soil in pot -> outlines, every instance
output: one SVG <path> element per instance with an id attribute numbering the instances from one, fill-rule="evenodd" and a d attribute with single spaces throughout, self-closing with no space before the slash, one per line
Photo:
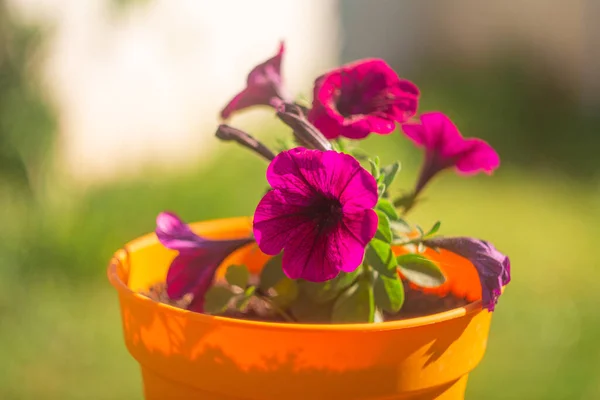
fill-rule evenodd
<path id="1" fill-rule="evenodd" d="M 427 293 L 421 291 L 413 287 L 404 280 L 405 301 L 401 310 L 395 314 L 384 314 L 385 321 L 392 321 L 419 317 L 438 313 L 465 306 L 469 303 L 467 299 L 458 297 L 451 293 L 441 297 L 435 294 Z M 243 312 L 230 306 L 221 316 L 240 319 L 269 322 L 288 322 L 278 315 L 273 313 L 266 302 L 254 296 L 250 301 L 246 310 Z M 156 301 L 176 307 L 186 309 L 191 301 L 191 296 L 185 297 L 179 300 L 174 300 L 170 299 L 166 292 L 166 286 L 164 282 L 160 282 L 150 287 L 149 291 L 140 293 Z"/>

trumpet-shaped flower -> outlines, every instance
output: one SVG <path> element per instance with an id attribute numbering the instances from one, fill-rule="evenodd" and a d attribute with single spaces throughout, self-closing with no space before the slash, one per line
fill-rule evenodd
<path id="1" fill-rule="evenodd" d="M 379 59 L 367 59 L 351 63 L 329 72 L 316 80 L 312 108 L 308 115 L 309 121 L 313 123 L 327 138 L 332 139 L 341 136 L 353 139 L 364 138 L 372 132 L 382 134 L 388 134 L 394 130 L 396 122 L 403 123 L 414 115 L 417 109 L 419 94 L 419 90 L 412 82 L 399 78 L 392 68 L 384 61 Z"/>
<path id="2" fill-rule="evenodd" d="M 204 296 L 214 280 L 215 272 L 224 259 L 231 253 L 242 246 L 254 240 L 250 238 L 227 240 L 210 240 L 197 235 L 175 214 L 167 212 L 163 212 L 158 215 L 157 220 L 156 234 L 160 242 L 166 247 L 179 252 L 172 262 L 168 271 L 166 280 L 168 296 L 172 299 L 179 299 L 188 293 L 193 295 L 192 301 L 188 308 L 193 311 L 203 312 Z"/>
<path id="3" fill-rule="evenodd" d="M 488 242 L 468 237 L 448 237 L 450 238 L 439 237 L 425 241 L 426 245 L 433 248 L 440 248 L 445 249 L 461 256 L 469 260 L 476 268 L 479 276 L 482 289 L 482 305 L 490 311 L 493 311 L 500 295 L 503 287 L 509 283 L 511 278 L 510 273 L 510 262 L 509 257 L 498 251 L 493 245 Z"/>
<path id="4" fill-rule="evenodd" d="M 221 117 L 225 119 L 229 118 L 233 113 L 249 107 L 260 105 L 271 105 L 275 98 L 285 100 L 286 96 L 281 73 L 281 64 L 284 52 L 284 43 L 282 42 L 276 55 L 252 69 L 247 78 L 246 88 L 236 95 L 226 106 L 221 112 Z"/>
<path id="5" fill-rule="evenodd" d="M 332 151 L 308 150 L 304 148 L 297 148 L 278 154 L 268 167 L 267 179 L 272 188 L 262 199 L 258 205 L 254 217 L 254 235 L 261 250 L 266 254 L 275 255 L 283 251 L 282 263 L 284 271 L 289 278 L 320 282 L 334 278 L 341 271 L 350 272 L 355 270 L 362 262 L 366 246 L 375 234 L 378 222 L 377 214 L 373 210 L 378 198 L 377 185 L 374 178 L 352 156 Z"/>
<path id="6" fill-rule="evenodd" d="M 402 125 L 403 131 L 416 145 L 425 149 L 424 163 L 422 167 L 415 191 L 415 193 L 419 193 L 437 173 L 447 168 L 456 167 L 459 173 L 471 174 L 483 171 L 489 174 L 500 165 L 500 159 L 495 150 L 486 142 L 477 138 L 464 138 L 456 127 L 447 116 L 439 112 L 431 112 L 420 115 L 421 123 L 406 123 Z"/>

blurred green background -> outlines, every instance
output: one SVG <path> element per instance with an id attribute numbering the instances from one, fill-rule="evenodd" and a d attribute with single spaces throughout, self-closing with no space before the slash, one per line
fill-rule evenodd
<path id="1" fill-rule="evenodd" d="M 420 59 L 420 67 L 405 75 L 419 85 L 423 94 L 421 112 L 440 108 L 452 116 L 465 135 L 483 137 L 498 149 L 504 164 L 493 177 L 479 176 L 466 179 L 448 173 L 430 186 L 426 201 L 414 212 L 413 221 L 426 226 L 441 218 L 443 234 L 469 235 L 488 239 L 512 258 L 513 278 L 495 313 L 486 356 L 469 380 L 467 399 L 600 399 L 600 324 L 598 280 L 600 267 L 595 252 L 600 231 L 600 164 L 596 155 L 600 145 L 598 104 L 582 107 L 580 99 L 565 88 L 565 84 L 521 52 L 501 52 L 485 65 L 458 63 L 451 56 Z M 58 167 L 52 151 L 60 135 L 60 117 L 38 84 L 34 56 L 44 44 L 46 30 L 13 19 L 5 3 L 0 1 L 0 355 L 0 399 L 140 399 L 141 381 L 137 366 L 123 345 L 116 295 L 105 279 L 105 267 L 113 252 L 129 240 L 153 230 L 155 214 L 165 209 L 173 210 L 189 221 L 251 214 L 265 187 L 263 161 L 230 144 L 219 144 L 209 162 L 198 161 L 177 174 L 150 167 L 143 174 L 88 187 L 75 184 Z M 404 165 L 397 191 L 412 184 L 421 157 L 399 133 L 388 137 L 371 137 L 364 146 L 385 161 L 401 159 Z M 267 129 L 254 128 L 260 138 L 270 145 L 287 130 L 269 121 Z"/>

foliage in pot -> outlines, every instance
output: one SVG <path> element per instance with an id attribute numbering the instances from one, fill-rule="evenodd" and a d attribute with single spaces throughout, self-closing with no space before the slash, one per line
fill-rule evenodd
<path id="1" fill-rule="evenodd" d="M 217 399 L 324 398 L 364 399 L 397 398 L 462 398 L 468 373 L 483 356 L 491 314 L 505 285 L 510 281 L 510 260 L 488 242 L 472 238 L 438 236 L 439 222 L 426 231 L 406 220 L 430 180 L 442 171 L 452 168 L 463 174 L 491 172 L 499 166 L 499 157 L 490 145 L 479 139 L 464 139 L 449 118 L 440 112 L 425 113 L 414 119 L 420 94 L 415 84 L 400 78 L 382 59 L 361 60 L 330 71 L 315 80 L 313 103 L 309 107 L 290 100 L 281 75 L 283 43 L 275 56 L 254 68 L 248 76 L 247 85 L 221 112 L 224 119 L 251 106 L 268 105 L 291 130 L 294 141 L 283 141 L 281 150 L 276 153 L 244 131 L 222 124 L 215 135 L 222 140 L 238 142 L 269 161 L 266 175 L 270 187 L 256 208 L 252 221 L 238 219 L 188 226 L 175 213 L 163 212 L 157 218 L 156 234 L 131 243 L 115 256 L 108 273 L 112 283 L 119 289 L 127 347 L 142 365 L 147 398 L 213 398 Z M 414 189 L 394 198 L 389 187 L 400 170 L 399 161 L 383 167 L 377 157 L 370 157 L 356 147 L 357 141 L 371 134 L 391 134 L 399 123 L 408 138 L 425 150 L 424 161 Z M 230 379 L 240 380 L 244 385 L 227 385 Z"/>

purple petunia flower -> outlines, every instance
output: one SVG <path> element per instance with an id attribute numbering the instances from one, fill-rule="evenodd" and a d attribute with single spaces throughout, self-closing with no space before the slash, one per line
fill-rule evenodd
<path id="1" fill-rule="evenodd" d="M 278 52 L 275 56 L 260 64 L 251 70 L 247 78 L 247 86 L 231 100 L 221 112 L 221 117 L 224 119 L 230 118 L 231 114 L 246 108 L 258 105 L 271 105 L 274 99 L 286 100 L 287 98 L 283 84 L 281 72 L 281 64 L 284 51 L 284 43 L 281 42 Z"/>
<path id="2" fill-rule="evenodd" d="M 493 148 L 483 140 L 475 138 L 464 138 L 449 118 L 441 112 L 431 112 L 420 115 L 421 123 L 404 123 L 402 128 L 406 135 L 417 145 L 425 148 L 425 157 L 424 162 L 415 191 L 416 194 L 421 191 L 431 179 L 435 175 L 442 170 L 455 166 L 458 171 L 465 174 L 470 174 L 483 171 L 489 174 L 500 165 L 499 156 Z"/>
<path id="3" fill-rule="evenodd" d="M 160 242 L 166 247 L 179 252 L 173 261 L 168 271 L 166 280 L 168 297 L 177 300 L 190 293 L 194 295 L 192 301 L 188 308 L 193 311 L 203 312 L 204 295 L 211 285 L 217 269 L 222 262 L 231 252 L 254 240 L 250 238 L 227 240 L 210 240 L 194 234 L 191 230 L 177 215 L 167 212 L 163 212 L 158 215 L 157 222 L 156 234 Z"/>
<path id="4" fill-rule="evenodd" d="M 405 122 L 416 113 L 420 91 L 412 82 L 399 78 L 392 68 L 384 61 L 379 59 L 367 59 L 351 63 L 334 70 L 318 78 L 315 82 L 313 104 L 307 118 L 328 138 L 332 139 L 341 136 L 353 139 L 365 138 L 370 133 L 388 134 L 394 130 L 396 122 Z"/>
<path id="5" fill-rule="evenodd" d="M 501 293 L 502 287 L 508 284 L 511 280 L 510 271 L 510 262 L 509 257 L 501 253 L 491 244 L 485 241 L 467 237 L 452 237 L 448 238 L 441 237 L 425 240 L 424 244 L 430 247 L 446 249 L 467 259 L 474 265 L 477 270 L 481 284 L 482 290 L 482 305 L 490 311 L 493 311 Z"/>
<path id="6" fill-rule="evenodd" d="M 377 214 L 371 209 L 377 204 L 378 194 L 375 179 L 350 155 L 330 151 L 308 150 L 302 147 L 279 153 L 267 169 L 267 179 L 273 189 L 264 196 L 258 205 L 254 217 L 254 234 L 261 251 L 273 256 L 283 251 L 282 265 L 287 276 L 292 279 L 300 278 L 315 282 L 321 282 L 334 278 L 341 271 L 350 272 L 355 270 L 362 262 L 366 246 L 375 234 L 378 222 Z"/>

